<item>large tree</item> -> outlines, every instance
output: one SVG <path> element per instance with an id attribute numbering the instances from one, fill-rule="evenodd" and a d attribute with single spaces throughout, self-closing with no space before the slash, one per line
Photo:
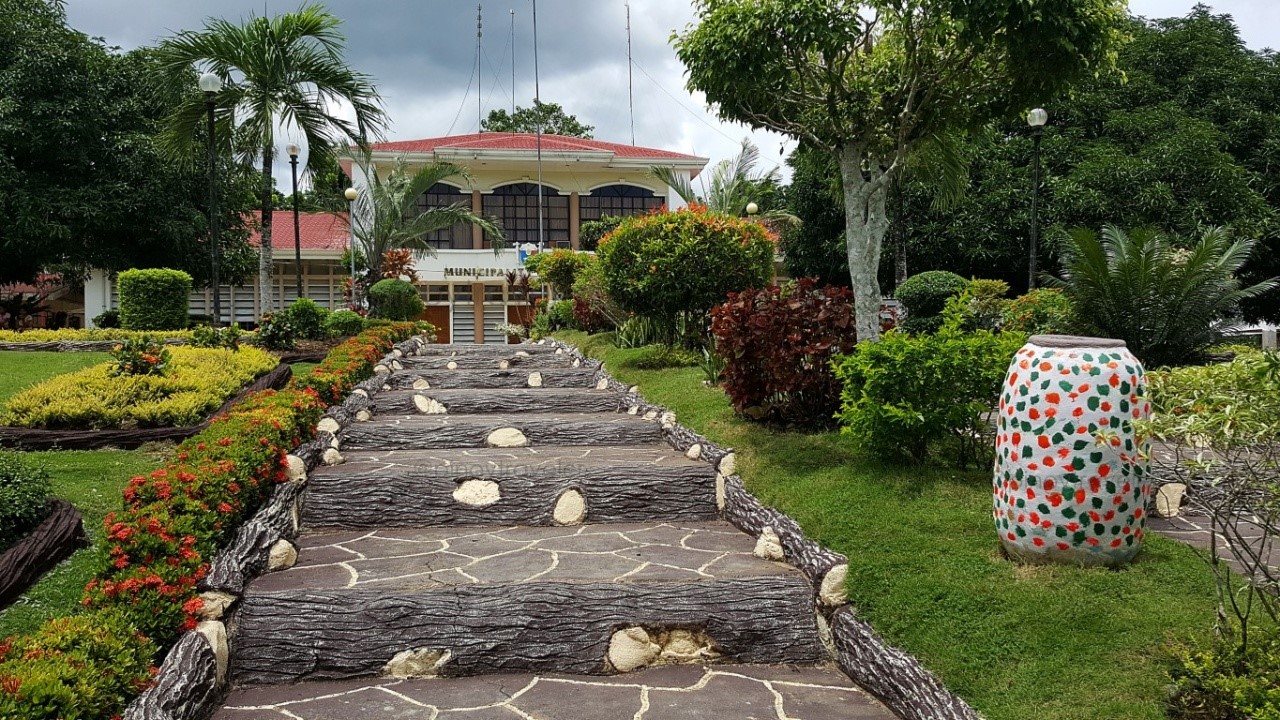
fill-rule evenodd
<path id="1" fill-rule="evenodd" d="M 700 23 L 677 37 L 676 52 L 688 69 L 688 88 L 703 92 L 723 118 L 771 129 L 809 142 L 833 155 L 839 165 L 844 199 L 847 260 L 855 296 L 859 338 L 877 339 L 880 295 L 877 273 L 883 239 L 890 224 L 885 202 L 891 184 L 913 154 L 952 133 L 978 127 L 989 119 L 1019 113 L 1089 72 L 1103 70 L 1118 39 L 1124 0 L 1058 0 L 1050 5 L 1009 0 L 697 0 Z"/>
<path id="2" fill-rule="evenodd" d="M 594 127 L 580 122 L 576 116 L 567 114 L 558 103 L 544 103 L 535 99 L 533 106 L 528 108 L 517 106 L 512 114 L 502 109 L 493 109 L 481 124 L 481 131 L 486 132 L 496 132 L 541 133 L 572 137 L 591 138 Z"/>
<path id="3" fill-rule="evenodd" d="M 350 69 L 343 58 L 344 39 L 339 32 L 340 21 L 317 4 L 307 4 L 296 11 L 272 17 L 252 16 L 241 24 L 210 18 L 202 31 L 183 31 L 164 41 L 159 50 L 166 74 L 181 82 L 194 67 L 214 73 L 222 80 L 223 88 L 216 96 L 221 138 L 233 138 L 247 158 L 260 157 L 262 222 L 259 261 L 259 290 L 264 311 L 272 308 L 271 247 L 274 182 L 272 168 L 276 150 L 276 129 L 283 126 L 304 135 L 310 157 L 317 167 L 351 142 L 364 145 L 369 137 L 380 137 L 387 120 L 370 77 Z M 204 98 L 195 92 L 170 115 L 167 135 L 173 148 L 185 148 L 205 118 Z M 354 121 L 342 116 L 343 107 L 351 108 Z"/>

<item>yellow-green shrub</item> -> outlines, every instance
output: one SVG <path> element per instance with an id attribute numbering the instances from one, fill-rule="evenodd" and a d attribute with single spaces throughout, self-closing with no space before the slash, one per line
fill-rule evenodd
<path id="1" fill-rule="evenodd" d="M 56 330 L 36 329 L 20 331 L 0 330 L 0 342 L 12 343 L 31 342 L 73 342 L 122 340 L 150 336 L 160 340 L 172 339 L 190 341 L 193 332 L 189 330 L 143 331 L 127 330 L 115 328 L 97 328 L 81 329 L 64 328 Z"/>
<path id="2" fill-rule="evenodd" d="M 245 347 L 238 351 L 177 347 L 172 349 L 171 368 L 166 376 L 144 375 L 110 376 L 111 363 L 106 363 L 55 377 L 18 394 L 9 401 L 6 413 L 0 421 L 7 425 L 56 429 L 99 429 L 125 426 L 158 427 L 191 425 L 199 422 L 239 390 L 278 364 L 277 358 L 257 348 Z"/>

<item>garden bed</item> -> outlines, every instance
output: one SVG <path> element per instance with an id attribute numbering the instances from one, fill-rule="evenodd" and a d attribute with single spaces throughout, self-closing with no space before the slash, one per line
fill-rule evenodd
<path id="1" fill-rule="evenodd" d="M 48 516 L 28 535 L 0 554 L 0 608 L 6 606 L 40 578 L 47 570 L 68 557 L 88 541 L 80 512 L 67 501 L 56 499 L 51 501 Z"/>

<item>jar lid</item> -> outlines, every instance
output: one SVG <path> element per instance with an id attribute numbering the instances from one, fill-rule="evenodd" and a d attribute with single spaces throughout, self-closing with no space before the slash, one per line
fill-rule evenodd
<path id="1" fill-rule="evenodd" d="M 1066 335 L 1034 335 L 1029 338 L 1028 342 L 1038 346 L 1057 349 L 1076 348 L 1126 348 L 1124 340 L 1116 339 Z"/>

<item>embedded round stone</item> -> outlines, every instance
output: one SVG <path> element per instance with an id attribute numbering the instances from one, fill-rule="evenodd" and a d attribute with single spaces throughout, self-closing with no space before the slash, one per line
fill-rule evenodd
<path id="1" fill-rule="evenodd" d="M 459 367 L 455 361 L 451 361 L 446 364 L 446 369 L 451 370 L 455 370 Z"/>
<path id="2" fill-rule="evenodd" d="M 507 427 L 509 428 L 500 428 L 491 432 L 486 439 L 486 445 L 489 447 L 507 448 L 512 447 L 523 447 L 529 444 L 527 437 L 519 429 Z"/>
<path id="3" fill-rule="evenodd" d="M 290 454 L 286 457 L 288 477 L 290 481 L 303 482 L 307 479 L 306 465 L 303 459 L 295 455 Z"/>
<path id="4" fill-rule="evenodd" d="M 229 607 L 237 601 L 237 596 L 228 593 L 217 591 L 208 591 L 199 594 L 199 598 L 202 602 L 202 606 L 196 613 L 196 617 L 201 620 L 217 620 L 223 617 Z"/>
<path id="5" fill-rule="evenodd" d="M 718 509 L 723 511 L 726 506 L 726 492 L 725 477 L 722 473 L 717 473 L 716 480 L 716 500 Z"/>
<path id="6" fill-rule="evenodd" d="M 500 370 L 507 370 L 510 366 L 510 362 L 506 360 L 502 360 L 497 362 L 497 368 Z"/>
<path id="7" fill-rule="evenodd" d="M 581 360 L 575 358 L 572 363 L 572 367 L 577 368 L 581 367 Z"/>
<path id="8" fill-rule="evenodd" d="M 783 549 L 781 545 L 780 540 L 775 531 L 772 527 L 765 527 L 758 538 L 754 551 L 755 556 L 763 559 L 775 561 L 782 561 L 784 557 Z"/>
<path id="9" fill-rule="evenodd" d="M 419 394 L 413 397 L 414 404 L 418 411 L 423 414 L 433 415 L 440 414 L 447 414 L 447 408 L 435 399 Z"/>
<path id="10" fill-rule="evenodd" d="M 721 458 L 718 465 L 719 472 L 726 476 L 735 474 L 736 470 L 736 453 L 730 452 Z"/>
<path id="11" fill-rule="evenodd" d="M 600 378 L 596 384 L 596 390 L 606 390 L 609 386 L 609 382 L 607 378 Z"/>
<path id="12" fill-rule="evenodd" d="M 399 652 L 383 667 L 383 676 L 402 679 L 421 678 L 433 678 L 438 676 L 442 667 L 451 659 L 451 652 L 447 650 L 424 648 L 420 648 Z"/>
<path id="13" fill-rule="evenodd" d="M 267 567 L 267 572 L 273 572 L 290 568 L 296 563 L 298 556 L 297 548 L 293 544 L 286 540 L 281 539 L 271 546 L 269 553 Z"/>
<path id="14" fill-rule="evenodd" d="M 392 360 L 390 365 L 393 370 L 398 371 L 403 370 L 403 365 L 397 360 Z"/>
<path id="15" fill-rule="evenodd" d="M 553 521 L 559 525 L 580 525 L 585 518 L 586 510 L 585 499 L 580 491 L 576 489 L 569 489 L 562 493 L 558 499 L 553 511 Z"/>
<path id="16" fill-rule="evenodd" d="M 543 386 L 543 378 L 540 372 L 535 371 L 529 374 L 528 379 L 528 386 L 535 388 Z"/>
<path id="17" fill-rule="evenodd" d="M 397 359 L 402 358 L 404 355 L 402 351 L 397 348 L 392 350 L 392 356 Z"/>
<path id="18" fill-rule="evenodd" d="M 215 620 L 199 622 L 194 630 L 206 639 L 215 657 L 217 670 L 216 675 L 218 684 L 221 685 L 226 682 L 229 656 L 228 640 L 225 626 L 222 622 Z"/>
<path id="19" fill-rule="evenodd" d="M 686 457 L 693 460 L 697 460 L 701 458 L 702 450 L 702 446 L 696 442 L 690 446 L 686 451 Z"/>
<path id="20" fill-rule="evenodd" d="M 515 355 L 521 357 L 529 357 L 531 356 L 529 352 L 521 350 L 522 351 L 517 351 L 516 350 Z"/>
<path id="21" fill-rule="evenodd" d="M 639 406 L 632 405 L 628 408 L 627 413 L 630 415 L 638 415 L 640 410 Z"/>
<path id="22" fill-rule="evenodd" d="M 619 672 L 630 672 L 646 666 L 656 659 L 661 651 L 660 646 L 653 642 L 646 631 L 638 626 L 617 631 L 611 636 L 607 655 L 610 665 Z"/>
<path id="23" fill-rule="evenodd" d="M 379 363 L 374 368 L 374 372 L 378 374 L 388 374 L 392 371 L 387 365 Z"/>
<path id="24" fill-rule="evenodd" d="M 555 351 L 556 356 L 564 353 L 564 351 L 562 348 L 557 348 Z"/>
<path id="25" fill-rule="evenodd" d="M 1155 498 L 1156 502 L 1156 514 L 1160 517 L 1169 518 L 1179 516 L 1181 503 L 1188 487 L 1183 483 L 1166 483 L 1157 490 Z"/>
<path id="26" fill-rule="evenodd" d="M 368 392 L 362 388 L 355 388 L 352 392 L 353 395 L 357 395 L 363 397 L 368 398 L 369 396 Z"/>
<path id="27" fill-rule="evenodd" d="M 489 480 L 469 479 L 458 484 L 453 493 L 453 497 L 457 502 L 474 507 L 484 507 L 498 502 L 501 498 L 500 487 L 497 482 Z"/>
<path id="28" fill-rule="evenodd" d="M 655 410 L 649 410 L 643 416 L 645 420 L 651 420 L 649 421 L 655 420 L 658 416 L 658 412 Z"/>
<path id="29" fill-rule="evenodd" d="M 324 417 L 317 423 L 316 430 L 318 431 L 336 434 L 341 429 L 341 425 L 336 420 L 331 417 Z"/>
<path id="30" fill-rule="evenodd" d="M 843 604 L 846 600 L 845 584 L 848 572 L 848 564 L 842 564 L 833 567 L 825 574 L 820 585 L 818 595 L 819 601 L 828 606 L 834 607 Z"/>
<path id="31" fill-rule="evenodd" d="M 423 390 L 430 389 L 431 387 L 430 383 L 424 378 L 418 378 L 413 381 L 412 388 L 416 390 Z"/>
<path id="32" fill-rule="evenodd" d="M 356 414 L 355 418 L 357 422 L 366 422 L 372 419 L 372 413 L 367 410 L 361 410 Z"/>
<path id="33" fill-rule="evenodd" d="M 322 461 L 325 466 L 334 466 L 344 463 L 344 458 L 336 448 L 327 448 L 322 455 Z"/>

